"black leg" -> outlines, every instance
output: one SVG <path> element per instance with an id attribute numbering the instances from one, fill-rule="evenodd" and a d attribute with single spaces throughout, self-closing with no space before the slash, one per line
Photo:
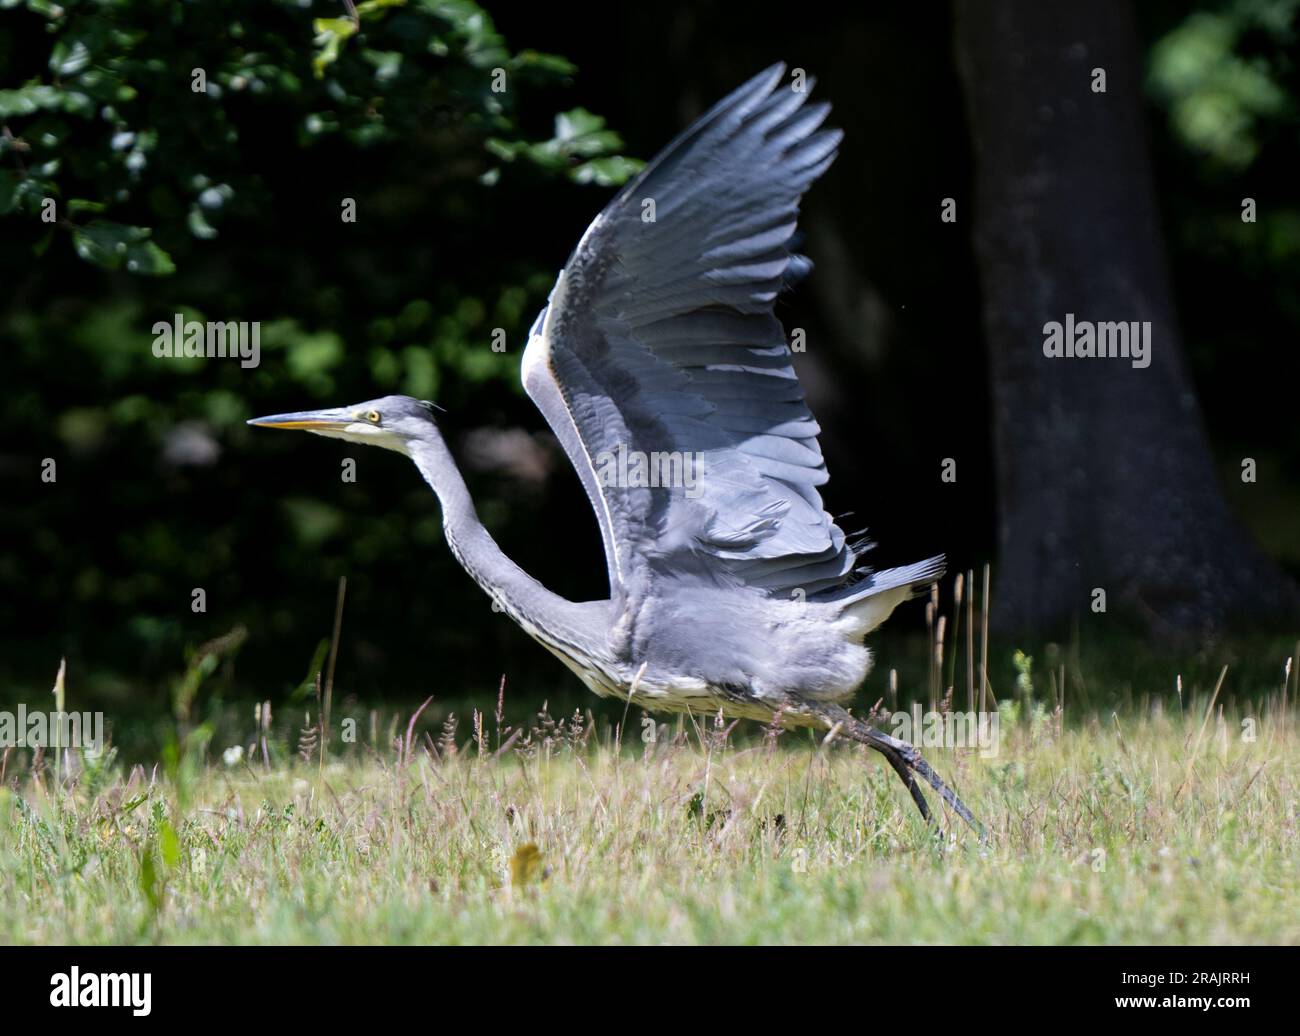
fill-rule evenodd
<path id="1" fill-rule="evenodd" d="M 933 823 L 928 804 L 914 775 L 906 762 L 894 749 L 873 743 L 870 747 L 880 752 L 903 781 L 924 820 L 928 823 Z"/>
<path id="2" fill-rule="evenodd" d="M 827 706 L 820 712 L 829 725 L 839 724 L 848 736 L 880 752 L 903 781 L 924 819 L 929 823 L 934 823 L 926 801 L 915 778 L 918 772 L 954 811 L 977 832 L 982 842 L 988 840 L 986 831 L 960 799 L 947 787 L 913 745 L 884 733 L 853 717 L 839 706 Z"/>

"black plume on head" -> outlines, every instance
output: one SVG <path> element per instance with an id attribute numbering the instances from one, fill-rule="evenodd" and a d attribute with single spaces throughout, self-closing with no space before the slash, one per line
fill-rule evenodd
<path id="1" fill-rule="evenodd" d="M 433 422 L 434 417 L 434 411 L 443 409 L 429 401 L 420 400 L 404 395 L 391 395 L 373 401 L 373 405 L 379 409 L 389 418 L 407 417 L 423 419 Z"/>

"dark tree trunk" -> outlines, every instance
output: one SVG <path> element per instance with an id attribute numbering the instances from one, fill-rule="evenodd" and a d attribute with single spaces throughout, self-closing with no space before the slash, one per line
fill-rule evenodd
<path id="1" fill-rule="evenodd" d="M 1108 612 L 1131 612 L 1158 633 L 1216 630 L 1239 617 L 1295 618 L 1297 592 L 1258 549 L 1222 499 L 1180 341 L 1161 239 L 1142 119 L 1139 49 L 1129 7 L 1122 1 L 1047 3 L 1038 0 L 958 0 L 954 33 L 975 154 L 974 236 L 989 351 L 999 514 L 994 623 L 1004 629 L 1048 629 L 1090 609 L 1094 587 L 1106 590 Z M 1044 355 L 1044 325 L 1072 313 L 1078 321 L 1151 321 L 1151 366 L 1138 370 L 1126 359 L 1050 358 Z M 1092 90 L 1095 68 L 1105 69 L 1106 92 Z"/>

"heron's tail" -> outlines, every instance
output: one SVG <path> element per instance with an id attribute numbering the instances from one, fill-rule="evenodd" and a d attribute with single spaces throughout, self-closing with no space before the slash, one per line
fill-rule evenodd
<path id="1" fill-rule="evenodd" d="M 829 602 L 840 605 L 843 614 L 858 620 L 863 636 L 882 624 L 899 604 L 918 594 L 925 592 L 929 585 L 941 578 L 945 570 L 945 559 L 942 554 L 914 564 L 875 572 L 832 597 Z"/>

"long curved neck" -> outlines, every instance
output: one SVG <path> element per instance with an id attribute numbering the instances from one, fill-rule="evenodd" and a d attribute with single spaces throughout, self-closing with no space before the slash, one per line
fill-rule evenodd
<path id="1" fill-rule="evenodd" d="M 507 557 L 479 519 L 466 485 L 442 437 L 435 432 L 407 446 L 408 454 L 438 497 L 443 511 L 444 530 L 449 547 L 466 572 L 493 598 L 494 606 L 504 610 L 532 636 L 554 646 L 577 648 L 586 655 L 603 656 L 606 629 L 601 629 L 601 608 L 588 604 L 575 604 L 549 591 Z"/>

